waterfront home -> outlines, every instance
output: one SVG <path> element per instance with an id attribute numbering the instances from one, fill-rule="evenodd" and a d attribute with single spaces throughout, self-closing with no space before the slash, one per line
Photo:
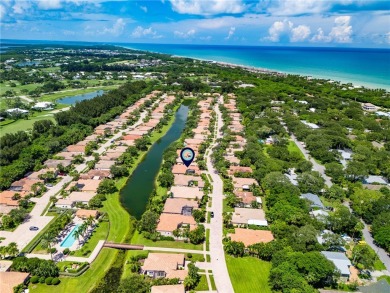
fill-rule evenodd
<path id="1" fill-rule="evenodd" d="M 241 208 L 235 208 L 234 212 L 232 216 L 232 224 L 240 226 L 241 225 L 247 225 L 268 226 L 268 222 L 265 218 L 265 214 L 263 210 L 259 209 Z"/>
<path id="2" fill-rule="evenodd" d="M 197 201 L 183 198 L 167 198 L 167 199 L 164 205 L 163 213 L 172 214 L 177 214 L 187 216 L 192 216 L 192 210 L 198 208 L 198 203 Z"/>
<path id="3" fill-rule="evenodd" d="M 100 179 L 79 179 L 76 185 L 80 191 L 87 192 L 96 192 L 98 188 L 101 181 Z"/>
<path id="4" fill-rule="evenodd" d="M 204 183 L 203 179 L 199 176 L 186 175 L 180 174 L 174 174 L 174 184 L 175 186 L 179 186 L 198 187 L 199 189 L 203 189 L 204 187 Z"/>
<path id="5" fill-rule="evenodd" d="M 21 284 L 27 283 L 27 281 L 30 275 L 29 273 L 17 272 L 10 272 L 6 271 L 8 272 L 0 272 L 0 292 L 3 293 L 14 293 L 14 292 L 13 288 Z"/>
<path id="6" fill-rule="evenodd" d="M 177 198 L 197 199 L 198 200 L 202 199 L 204 192 L 198 188 L 193 187 L 179 186 L 172 186 L 169 192 L 172 196 L 172 197 Z"/>
<path id="7" fill-rule="evenodd" d="M 181 229 L 189 226 L 190 230 L 194 230 L 197 226 L 196 222 L 193 217 L 192 215 L 172 214 L 166 213 L 162 213 L 160 216 L 157 226 L 156 231 L 159 233 L 163 236 L 165 236 L 174 237 L 174 236 L 173 232 L 178 229 Z"/>
<path id="8" fill-rule="evenodd" d="M 152 278 L 170 278 L 168 279 L 178 278 L 180 281 L 184 281 L 185 277 L 187 276 L 188 272 L 185 268 L 185 258 L 184 254 L 168 253 L 149 253 L 143 264 L 141 268 L 141 274 L 148 276 Z"/>
<path id="9" fill-rule="evenodd" d="M 235 233 L 233 234 L 229 234 L 231 241 L 242 242 L 243 242 L 246 247 L 258 243 L 267 243 L 273 240 L 274 240 L 274 238 L 271 231 L 263 230 L 255 230 L 239 228 L 235 228 Z"/>
<path id="10" fill-rule="evenodd" d="M 142 135 L 138 134 L 126 134 L 128 135 L 124 135 L 122 138 L 122 140 L 129 140 L 134 141 L 140 138 L 142 138 Z"/>
<path id="11" fill-rule="evenodd" d="M 126 151 L 128 147 L 124 146 L 117 146 L 114 148 L 108 148 L 106 151 L 106 156 L 109 153 L 116 153 L 123 154 L 125 151 L 126 153 Z"/>
<path id="12" fill-rule="evenodd" d="M 172 173 L 175 174 L 182 174 L 182 175 L 186 174 L 190 175 L 191 174 L 200 175 L 201 173 L 198 166 L 192 164 L 189 166 L 188 167 L 182 164 L 175 164 L 172 168 Z"/>
<path id="13" fill-rule="evenodd" d="M 113 161 L 119 158 L 122 154 L 123 153 L 117 152 L 107 152 L 102 156 L 100 157 L 100 161 Z"/>
<path id="14" fill-rule="evenodd" d="M 174 285 L 160 285 L 152 286 L 151 289 L 151 293 L 185 293 L 185 288 L 183 284 L 178 284 Z"/>

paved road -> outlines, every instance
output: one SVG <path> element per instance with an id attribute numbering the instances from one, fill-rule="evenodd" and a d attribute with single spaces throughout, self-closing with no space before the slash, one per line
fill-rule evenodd
<path id="1" fill-rule="evenodd" d="M 72 176 L 64 176 L 56 185 L 51 188 L 39 198 L 31 198 L 36 204 L 30 213 L 30 217 L 23 223 L 18 226 L 13 232 L 5 231 L 0 231 L 0 237 L 5 237 L 6 239 L 0 244 L 5 246 L 12 242 L 17 243 L 18 249 L 21 250 L 30 243 L 35 236 L 51 221 L 53 217 L 41 216 L 50 201 L 50 197 L 59 193 L 65 184 L 72 181 Z M 120 137 L 123 131 L 127 131 L 131 128 L 133 128 L 141 124 L 147 114 L 146 110 L 141 113 L 138 121 L 134 124 L 128 127 L 128 128 L 117 133 L 99 148 L 96 152 L 101 154 L 112 144 L 111 141 Z M 83 171 L 87 168 L 87 162 L 94 159 L 92 156 L 86 158 L 85 162 L 74 167 L 79 173 Z M 39 228 L 39 231 L 30 231 L 29 226 L 35 226 Z M 156 104 L 161 100 L 157 99 Z"/>
<path id="2" fill-rule="evenodd" d="M 229 275 L 226 264 L 224 251 L 222 242 L 223 236 L 223 219 L 222 215 L 223 209 L 223 184 L 221 179 L 218 175 L 214 173 L 214 168 L 212 165 L 210 156 L 212 152 L 210 151 L 207 157 L 207 168 L 212 178 L 213 182 L 212 205 L 212 209 L 214 213 L 214 218 L 211 219 L 210 228 L 210 241 L 211 267 L 213 271 L 215 282 L 218 292 L 225 293 L 234 293 L 234 292 Z M 220 137 L 219 129 L 223 126 L 222 116 L 217 104 L 215 108 L 217 115 L 217 138 Z M 210 148 L 211 150 L 215 145 L 215 138 L 214 141 Z M 222 96 L 219 101 L 222 102 Z"/>
<path id="3" fill-rule="evenodd" d="M 374 242 L 374 240 L 368 228 L 368 225 L 362 220 L 360 221 L 364 224 L 363 235 L 364 239 L 371 248 L 373 248 L 378 255 L 379 259 L 383 262 L 388 272 L 390 272 L 390 258 L 386 251 L 383 249 L 377 246 Z M 344 202 L 343 205 L 347 207 L 350 211 L 352 214 L 352 210 L 349 205 L 349 202 Z"/>

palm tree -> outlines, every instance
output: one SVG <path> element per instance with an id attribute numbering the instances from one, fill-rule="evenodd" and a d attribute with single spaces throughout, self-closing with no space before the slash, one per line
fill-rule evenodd
<path id="1" fill-rule="evenodd" d="M 41 246 L 45 249 L 47 249 L 49 250 L 51 259 L 52 259 L 52 244 L 54 241 L 55 236 L 53 234 L 49 233 L 45 233 L 42 238 L 41 242 Z"/>
<path id="2" fill-rule="evenodd" d="M 17 244 L 15 242 L 11 242 L 7 247 L 7 252 L 9 256 L 17 256 L 19 253 L 19 249 L 18 251 Z"/>
<path id="3" fill-rule="evenodd" d="M 81 231 L 78 229 L 76 229 L 75 231 L 74 229 L 73 236 L 77 238 L 78 240 L 79 245 L 80 245 L 80 241 Z"/>

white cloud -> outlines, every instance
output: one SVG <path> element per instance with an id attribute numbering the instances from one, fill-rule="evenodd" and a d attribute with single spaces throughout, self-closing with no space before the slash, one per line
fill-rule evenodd
<path id="1" fill-rule="evenodd" d="M 350 24 L 351 17 L 349 16 L 340 16 L 335 18 L 335 25 L 332 29 L 329 35 L 335 42 L 342 43 L 348 43 L 352 41 L 351 37 L 353 32 L 352 27 Z"/>
<path id="2" fill-rule="evenodd" d="M 0 3 L 0 22 L 6 14 L 6 8 L 2 5 Z"/>
<path id="3" fill-rule="evenodd" d="M 311 32 L 310 27 L 309 27 L 305 25 L 300 25 L 292 29 L 291 32 L 292 33 L 291 40 L 293 42 L 301 42 L 305 40 L 310 36 Z"/>
<path id="4" fill-rule="evenodd" d="M 17 14 L 22 14 L 26 12 L 26 10 L 27 10 L 31 7 L 30 2 L 26 1 L 18 1 L 20 2 L 15 2 L 14 6 L 11 8 L 13 8 L 13 12 Z"/>
<path id="5" fill-rule="evenodd" d="M 352 36 L 353 30 L 351 25 L 350 24 L 351 17 L 349 16 L 338 16 L 340 17 L 336 17 L 334 21 L 334 25 L 331 30 L 329 34 L 330 35 L 325 35 L 323 30 L 324 29 L 320 28 L 317 30 L 317 34 L 313 36 L 314 37 L 310 40 L 313 42 L 329 42 L 344 43 L 348 43 L 352 42 Z"/>
<path id="6" fill-rule="evenodd" d="M 209 41 L 213 38 L 210 36 L 206 36 L 198 38 L 203 41 Z"/>
<path id="7" fill-rule="evenodd" d="M 212 15 L 225 13 L 234 14 L 243 12 L 246 6 L 242 2 L 242 0 L 181 0 L 170 0 L 173 10 L 179 13 L 184 14 L 207 15 Z"/>
<path id="8" fill-rule="evenodd" d="M 38 0 L 37 3 L 39 8 L 43 9 L 44 10 L 58 9 L 61 8 L 61 1 L 59 0 Z"/>
<path id="9" fill-rule="evenodd" d="M 140 9 L 144 11 L 146 14 L 148 12 L 148 8 L 145 6 L 140 6 Z"/>
<path id="10" fill-rule="evenodd" d="M 186 32 L 174 31 L 174 36 L 179 38 L 183 38 L 186 39 L 191 38 L 195 35 L 196 31 L 193 29 L 190 30 Z"/>
<path id="11" fill-rule="evenodd" d="M 311 30 L 309 26 L 303 25 L 294 26 L 294 23 L 286 19 L 283 21 L 275 21 L 272 25 L 268 30 L 269 36 L 263 39 L 264 41 L 279 42 L 283 38 L 288 38 L 292 42 L 302 42 L 306 40 L 311 34 Z"/>
<path id="12" fill-rule="evenodd" d="M 385 36 L 385 42 L 389 44 L 390 44 L 390 32 L 386 33 L 388 34 L 385 34 L 384 38 Z"/>
<path id="13" fill-rule="evenodd" d="M 154 28 L 150 27 L 148 28 L 144 28 L 141 26 L 137 26 L 133 31 L 131 34 L 131 37 L 136 38 L 148 37 L 157 38 L 161 38 L 162 36 L 157 34 L 157 32 L 152 29 Z"/>
<path id="14" fill-rule="evenodd" d="M 228 33 L 228 36 L 224 38 L 227 40 L 228 40 L 234 35 L 236 28 L 234 27 L 230 27 L 230 29 Z"/>
<path id="15" fill-rule="evenodd" d="M 118 18 L 111 28 L 108 28 L 106 27 L 99 33 L 104 34 L 110 34 L 116 36 L 120 36 L 118 35 L 122 34 L 126 24 L 124 20 L 122 18 Z"/>
<path id="16" fill-rule="evenodd" d="M 333 39 L 329 36 L 325 35 L 323 30 L 322 28 L 318 28 L 317 30 L 317 34 L 312 37 L 311 41 L 314 42 L 329 42 Z"/>

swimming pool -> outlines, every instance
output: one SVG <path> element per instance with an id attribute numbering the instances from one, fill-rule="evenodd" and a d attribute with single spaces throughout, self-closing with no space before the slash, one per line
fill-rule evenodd
<path id="1" fill-rule="evenodd" d="M 63 247 L 68 248 L 72 246 L 76 240 L 77 238 L 73 235 L 76 230 L 77 230 L 80 225 L 79 224 L 75 226 L 62 242 L 61 241 L 60 247 Z"/>

